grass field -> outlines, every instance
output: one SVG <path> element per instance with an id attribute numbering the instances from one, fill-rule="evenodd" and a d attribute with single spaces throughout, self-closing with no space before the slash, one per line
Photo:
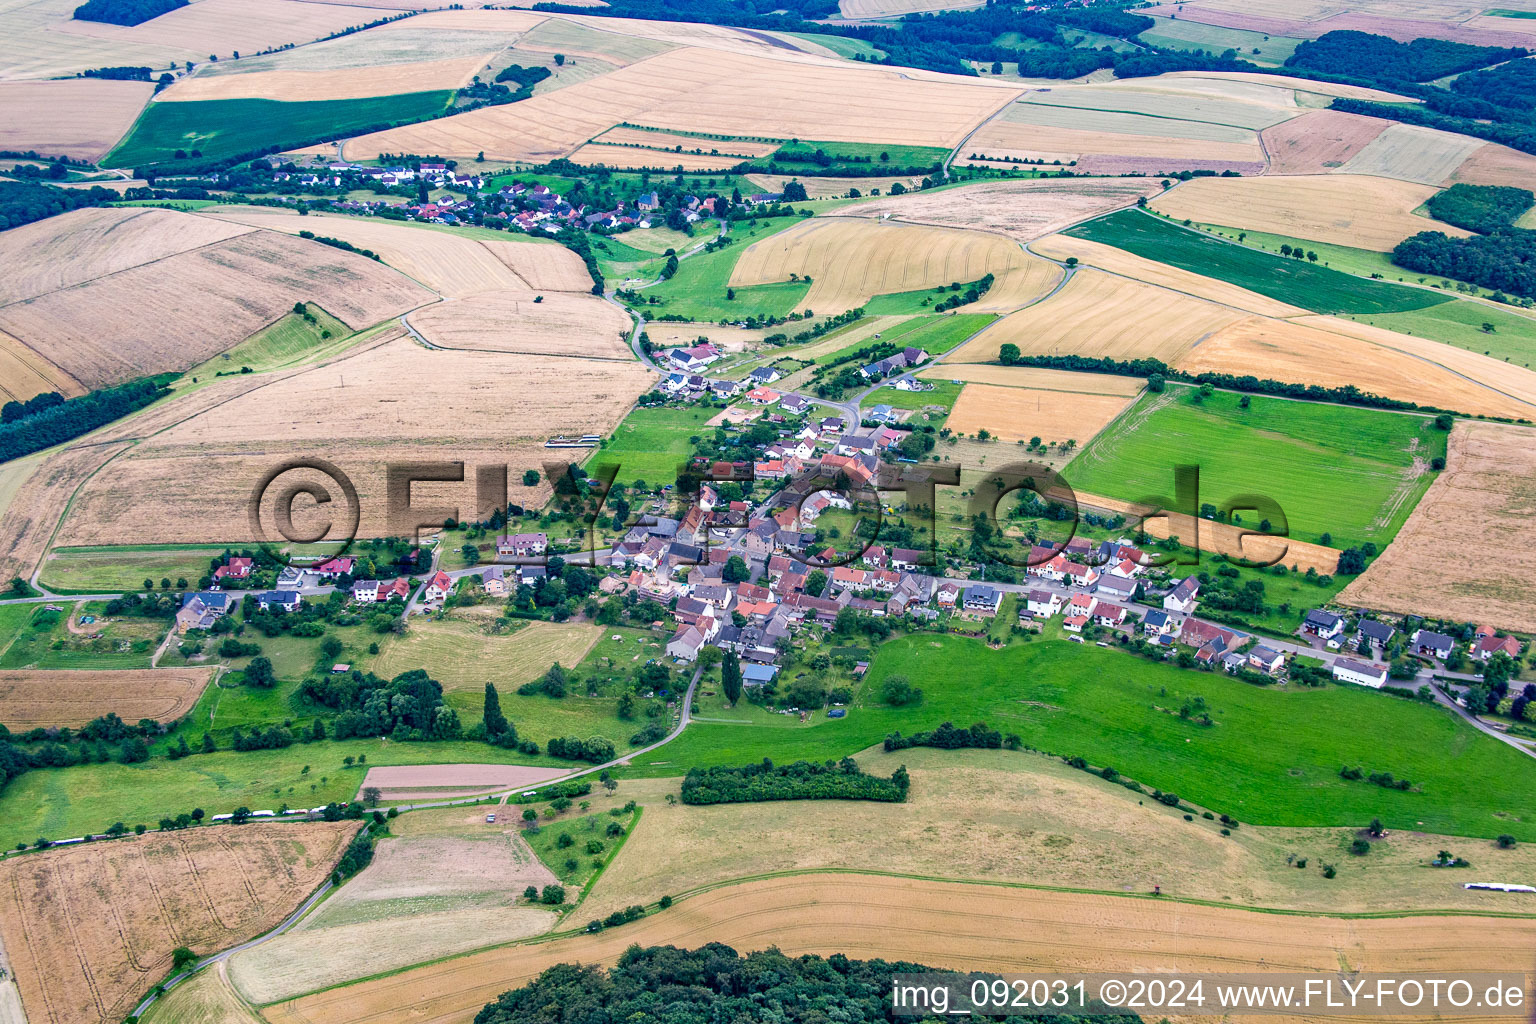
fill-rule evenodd
<path id="1" fill-rule="evenodd" d="M 794 161 L 785 161 L 780 165 L 787 167 L 803 166 L 808 173 L 831 174 L 845 167 L 866 168 L 873 165 L 899 167 L 916 167 L 927 168 L 947 158 L 948 150 L 940 147 L 824 141 L 798 140 L 786 144 L 777 152 L 782 154 L 786 148 L 792 152 L 821 151 L 834 160 L 830 167 L 809 161 L 798 164 Z"/>
<path id="2" fill-rule="evenodd" d="M 691 437 L 707 435 L 712 431 L 704 425 L 717 411 L 713 409 L 663 407 L 635 409 L 622 421 L 604 447 L 593 453 L 585 465 L 589 472 L 599 465 L 617 464 L 619 468 L 617 482 L 631 484 L 638 479 L 650 485 L 671 484 L 692 453 Z"/>
<path id="3" fill-rule="evenodd" d="M 113 592 L 142 589 L 145 578 L 156 580 L 186 578 L 193 587 L 209 571 L 210 559 L 218 557 L 225 547 L 219 545 L 189 546 L 180 548 L 172 546 L 144 545 L 123 547 L 101 546 L 66 547 L 53 549 L 44 565 L 40 579 L 46 586 L 67 591 L 92 591 Z"/>
<path id="4" fill-rule="evenodd" d="M 199 150 L 205 159 L 217 159 L 273 146 L 288 148 L 322 138 L 338 138 L 373 127 L 412 122 L 428 118 L 444 109 L 452 96 L 451 89 L 362 99 L 286 102 L 258 99 L 213 100 L 150 104 L 121 143 L 102 162 L 108 166 L 128 167 L 171 160 L 177 150 Z"/>
<path id="5" fill-rule="evenodd" d="M 1156 26 L 1139 34 L 1136 39 L 1151 45 L 1175 50 L 1205 50 L 1217 54 L 1231 47 L 1239 50 L 1244 58 L 1260 64 L 1281 65 L 1292 55 L 1302 40 L 1280 36 L 1269 36 L 1259 32 L 1207 25 L 1187 20 L 1171 19 L 1159 19 Z"/>
<path id="6" fill-rule="evenodd" d="M 745 764 L 769 756 L 776 762 L 833 757 L 877 743 L 894 728 L 908 732 L 945 722 L 984 721 L 1050 753 L 1080 756 L 1248 823 L 1293 826 L 1362 825 L 1377 815 L 1391 827 L 1489 838 L 1503 832 L 1536 838 L 1536 823 L 1523 809 L 1522 794 L 1536 767 L 1515 751 L 1475 733 L 1445 710 L 1346 688 L 1292 691 L 1260 689 L 1218 674 L 1206 675 L 1142 660 L 1133 655 L 1058 641 L 1035 641 L 989 653 L 979 641 L 921 634 L 888 642 L 880 648 L 848 718 L 795 727 L 705 722 L 693 725 L 677 740 L 636 763 L 637 775 L 675 775 L 683 765 Z M 920 707 L 893 710 L 872 697 L 885 677 L 904 674 L 925 690 Z M 1339 778 L 1339 765 L 1357 763 L 1413 780 L 1418 792 L 1395 791 Z M 1180 703 L 1196 694 L 1205 697 L 1217 724 L 1204 729 L 1177 716 Z M 1369 738 L 1361 733 L 1362 722 L 1371 722 Z"/>
<path id="7" fill-rule="evenodd" d="M 579 814 L 573 811 L 549 819 L 547 809 L 542 809 L 538 831 L 524 831 L 523 837 L 536 855 L 567 889 L 567 902 L 575 902 L 579 891 L 607 866 L 621 848 L 639 816 L 637 811 L 617 815 Z M 606 834 L 609 822 L 617 822 L 624 831 L 623 835 L 613 837 Z M 596 854 L 587 852 L 586 844 L 595 841 L 602 847 Z M 574 843 L 570 847 L 559 846 L 562 835 L 569 835 Z"/>
<path id="8" fill-rule="evenodd" d="M 70 632 L 65 623 L 75 609 L 67 604 L 63 613 L 48 612 L 40 605 L 32 605 L 33 613 L 26 626 L 0 656 L 0 668 L 81 669 L 126 669 L 149 668 L 151 656 L 171 624 L 163 619 L 124 617 L 83 627 L 90 635 L 80 635 Z M 80 605 L 81 613 L 102 616 L 105 605 L 99 601 Z"/>
<path id="9" fill-rule="evenodd" d="M 1459 299 L 1420 310 L 1401 313 L 1351 316 L 1351 320 L 1398 332 L 1432 339 L 1528 368 L 1536 361 L 1536 318 L 1505 310 L 1499 306 Z M 1492 331 L 1486 330 L 1484 325 L 1492 326 Z"/>
<path id="10" fill-rule="evenodd" d="M 1068 230 L 1066 234 L 1119 247 L 1137 255 L 1238 285 L 1275 299 L 1319 312 L 1366 314 L 1410 311 L 1448 301 L 1448 297 L 1378 281 L 1362 280 L 1333 269 L 1265 253 L 1209 237 L 1135 210 L 1128 209 Z"/>
<path id="11" fill-rule="evenodd" d="M 188 371 L 187 376 L 192 377 L 243 372 L 247 366 L 254 372 L 263 372 L 314 360 L 346 348 L 354 333 L 349 327 L 313 303 L 306 306 L 314 320 L 313 324 L 297 313 L 287 313 L 275 322 L 229 350 Z"/>
<path id="12" fill-rule="evenodd" d="M 1198 405 L 1194 389 L 1178 387 L 1161 394 L 1149 394 L 1081 452 L 1063 473 L 1076 489 L 1130 501 L 1173 492 L 1173 466 L 1190 463 L 1200 468 L 1200 502 L 1218 505 L 1241 495 L 1263 494 L 1277 502 L 1288 518 L 1291 538 L 1314 542 L 1327 531 L 1338 548 L 1371 540 L 1385 547 L 1432 480 L 1427 460 L 1444 455 L 1445 437 L 1426 417 L 1252 396 L 1250 408 L 1239 408 L 1239 395 L 1219 391 Z M 1250 511 L 1244 517 L 1254 529 L 1258 518 Z"/>
<path id="13" fill-rule="evenodd" d="M 711 253 L 699 253 L 681 261 L 678 274 L 647 289 L 642 294 L 648 299 L 653 296 L 661 300 L 660 305 L 644 307 L 649 310 L 681 315 L 700 320 L 735 320 L 751 315 L 782 315 L 799 308 L 811 285 L 807 282 L 787 282 L 734 287 L 734 299 L 727 299 L 728 283 L 739 259 L 751 244 L 799 223 L 802 217 L 764 218 L 752 225 L 739 225 L 732 232 L 733 244 Z"/>
<path id="14" fill-rule="evenodd" d="M 785 35 L 804 40 L 833 51 L 839 55 L 850 59 L 860 56 L 867 58 L 879 59 L 884 57 L 885 53 L 866 41 L 852 38 L 814 33 L 786 32 Z"/>

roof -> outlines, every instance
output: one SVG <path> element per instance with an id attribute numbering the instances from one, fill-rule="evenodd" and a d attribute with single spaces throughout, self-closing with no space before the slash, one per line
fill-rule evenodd
<path id="1" fill-rule="evenodd" d="M 1388 641 L 1395 632 L 1393 627 L 1385 623 L 1369 619 L 1362 619 L 1359 624 L 1359 632 L 1372 639 L 1382 642 Z"/>
<path id="2" fill-rule="evenodd" d="M 1382 677 L 1388 672 L 1387 666 L 1362 663 L 1351 659 L 1340 658 L 1335 661 L 1333 667 L 1335 671 L 1346 670 L 1373 677 Z"/>
<path id="3" fill-rule="evenodd" d="M 1330 628 L 1337 626 L 1342 620 L 1341 616 L 1322 609 L 1313 609 L 1306 614 L 1305 623 Z"/>
<path id="4" fill-rule="evenodd" d="M 1428 646 L 1437 649 L 1453 647 L 1455 641 L 1447 635 L 1421 629 L 1414 636 L 1414 642 L 1420 646 Z"/>
<path id="5" fill-rule="evenodd" d="M 742 666 L 741 673 L 744 682 L 767 682 L 772 680 L 778 672 L 778 666 L 758 664 L 749 664 Z"/>

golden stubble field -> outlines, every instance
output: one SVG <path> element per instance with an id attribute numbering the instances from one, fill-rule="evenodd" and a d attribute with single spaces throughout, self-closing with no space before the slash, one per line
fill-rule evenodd
<path id="1" fill-rule="evenodd" d="M 996 280 L 979 302 L 966 307 L 966 312 L 1013 310 L 1047 293 L 1060 278 L 1060 269 L 1023 251 L 1016 243 L 996 235 L 934 227 L 871 222 L 852 218 L 811 218 L 751 245 L 737 262 L 729 283 L 740 286 L 788 281 L 792 273 L 813 279 L 804 305 L 819 311 L 839 311 L 859 306 L 876 294 L 904 292 L 976 280 L 991 272 Z"/>
<path id="2" fill-rule="evenodd" d="M 1416 232 L 1436 230 L 1453 237 L 1468 237 L 1472 232 L 1412 213 L 1438 190 L 1430 186 L 1388 178 L 1359 175 L 1271 176 L 1248 178 L 1198 178 L 1178 185 L 1149 203 L 1153 210 L 1176 218 L 1384 252 Z"/>
<path id="3" fill-rule="evenodd" d="M 118 81 L 93 78 L 30 82 L 0 82 L 0 149 L 21 152 L 32 151 L 94 161 L 105 155 L 124 135 L 155 90 L 149 82 Z"/>
<path id="4" fill-rule="evenodd" d="M 1536 505 L 1536 430 L 1526 426 L 1460 420 L 1450 434 L 1446 471 L 1431 485 L 1388 549 L 1343 591 L 1340 598 L 1355 606 L 1483 623 L 1523 632 L 1536 631 L 1536 610 L 1531 601 L 1530 579 L 1536 567 L 1532 510 Z M 1486 559 L 1467 556 L 1467 546 L 1478 538 L 1498 538 L 1499 558 Z"/>
<path id="5" fill-rule="evenodd" d="M 954 361 L 994 362 L 1003 343 L 1013 343 L 1026 355 L 1070 354 L 1121 359 L 1153 357 L 1172 363 L 1185 353 L 1200 339 L 1239 318 L 1237 311 L 1163 288 L 1088 268 L 1078 270 L 1062 289 L 1049 298 L 1010 315 L 971 342 L 961 346 L 949 358 Z"/>
<path id="6" fill-rule="evenodd" d="M 945 425 L 959 433 L 974 434 L 983 429 L 1006 443 L 1038 437 L 1049 443 L 1075 440 L 1080 445 L 1093 437 L 1128 406 L 1133 397 L 972 383 L 965 385 Z"/>
<path id="7" fill-rule="evenodd" d="M 509 466 L 510 501 L 540 501 L 543 490 L 521 486 L 521 470 L 570 459 L 542 447 L 550 433 L 610 433 L 655 377 L 637 363 L 424 348 L 393 326 L 372 345 L 327 365 L 281 375 L 221 403 L 198 402 L 198 392 L 188 396 L 189 409 L 203 408 L 136 446 L 130 456 L 115 460 L 80 490 L 59 537 L 94 537 L 89 543 L 251 542 L 248 503 L 263 474 L 294 459 L 318 456 L 330 460 L 352 479 L 361 497 L 361 536 L 389 535 L 385 491 L 386 465 L 396 461 L 465 462 L 465 483 L 416 484 L 412 501 L 417 506 L 459 508 L 459 519 L 475 510 L 475 466 Z M 295 504 L 295 520 L 310 528 L 335 519 L 301 500 Z"/>
<path id="8" fill-rule="evenodd" d="M 212 676 L 213 668 L 188 667 L 167 669 L 125 670 L 51 671 L 14 670 L 0 671 L 0 723 L 23 730 L 38 727 L 79 727 L 111 711 L 128 723 L 148 719 L 168 723 L 191 711 Z"/>
<path id="9" fill-rule="evenodd" d="M 743 951 L 778 946 L 791 955 L 809 952 L 910 960 L 942 967 L 1026 970 L 1393 970 L 1477 969 L 1489 956 L 1517 958 L 1536 938 L 1536 921 L 1477 918 L 1477 911 L 1512 909 L 1506 897 L 1472 893 L 1423 865 L 1440 847 L 1467 843 L 1429 835 L 1393 834 L 1369 862 L 1348 858 L 1349 829 L 1241 829 L 1223 838 L 1215 822 L 1186 823 L 1176 811 L 1140 802 L 1127 791 L 1038 755 L 985 751 L 861 754 L 867 771 L 886 771 L 908 763 L 915 783 L 909 805 L 772 803 L 698 808 L 664 803 L 677 780 L 624 781 L 612 800 L 637 799 L 646 810 L 632 837 L 578 912 L 581 919 L 666 895 L 685 896 L 672 907 L 621 929 L 491 950 L 267 1007 L 272 1024 L 377 1024 L 468 1021 L 484 1003 L 558 962 L 610 962 L 631 944 L 695 946 L 718 940 Z M 1296 908 L 1294 917 L 1147 898 L 1153 884 L 1176 897 Z M 1076 892 L 857 874 L 860 870 L 1092 889 Z M 1324 914 L 1384 910 L 1448 910 L 1449 916 L 1346 920 Z M 785 869 L 809 873 L 728 885 L 731 880 Z M 1536 854 L 1520 848 L 1503 866 L 1518 873 Z M 1339 878 L 1324 881 L 1316 865 L 1323 860 L 1339 863 Z M 1288 866 L 1292 854 L 1311 858 L 1308 871 Z M 1502 856 L 1483 840 L 1480 860 Z"/>
<path id="10" fill-rule="evenodd" d="M 619 307 L 591 295 L 553 292 L 538 297 L 488 293 L 426 307 L 409 315 L 410 324 L 432 345 L 445 349 L 524 354 L 583 357 L 625 361 L 634 361 L 627 342 L 631 321 Z"/>
<path id="11" fill-rule="evenodd" d="M 1156 180 L 1130 178 L 1079 181 L 1071 179 L 983 182 L 937 192 L 915 192 L 899 196 L 887 196 L 837 209 L 834 216 L 897 220 L 901 222 L 998 233 L 1024 243 L 1103 214 L 1134 204 L 1140 196 L 1153 196 L 1163 190 Z"/>
<path id="12" fill-rule="evenodd" d="M 516 108 L 494 107 L 359 137 L 346 143 L 346 156 L 361 160 L 386 152 L 434 152 L 449 155 L 484 153 L 488 159 L 541 161 L 568 154 L 595 136 L 624 122 L 713 134 L 942 146 L 950 146 L 1019 91 L 830 62 L 818 63 L 800 53 L 793 59 L 689 46 L 656 55 L 603 76 L 515 104 Z M 835 106 L 824 103 L 826 96 L 838 96 Z"/>
<path id="13" fill-rule="evenodd" d="M 327 877 L 357 822 L 215 826 L 48 851 L 0 861 L 0 925 L 30 1024 L 83 1024 L 121 1021 L 147 989 L 168 973 L 173 948 L 184 945 L 205 954 L 256 936 L 279 922 Z"/>
<path id="14" fill-rule="evenodd" d="M 120 209 L 80 211 L 28 225 L 33 229 L 6 246 L 37 244 L 35 249 L 19 249 L 19 272 L 0 310 L 0 328 L 87 386 L 99 387 L 157 372 L 194 366 L 229 348 L 289 312 L 296 301 L 316 302 L 354 330 L 369 326 L 431 300 L 432 294 L 401 274 L 372 260 L 312 241 L 174 212 Z M 75 265 L 72 253 L 90 253 Z"/>
<path id="15" fill-rule="evenodd" d="M 557 914 L 521 901 L 522 890 L 529 885 L 541 887 L 557 880 L 524 842 L 515 812 L 498 824 L 486 824 L 484 807 L 462 807 L 414 812 L 392 822 L 391 836 L 378 842 L 374 861 L 289 933 L 230 959 L 229 976 L 239 993 L 259 1004 L 444 956 L 541 934 L 556 925 Z"/>

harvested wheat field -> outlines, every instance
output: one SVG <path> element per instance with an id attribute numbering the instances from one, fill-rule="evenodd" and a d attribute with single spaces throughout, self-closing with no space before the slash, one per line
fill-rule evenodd
<path id="1" fill-rule="evenodd" d="M 1205 371 L 1246 374 L 1326 387 L 1357 386 L 1363 390 L 1432 407 L 1454 409 L 1465 413 L 1536 419 L 1536 376 L 1502 362 L 1461 349 L 1336 318 L 1311 316 L 1285 321 L 1258 317 L 1244 318 L 1205 340 L 1173 363 L 1177 368 L 1194 373 Z"/>
<path id="2" fill-rule="evenodd" d="M 391 639 L 384 645 L 374 669 L 389 678 L 414 668 L 423 668 L 449 692 L 480 692 L 488 681 L 506 692 L 543 675 L 555 661 L 569 668 L 579 663 L 597 642 L 604 630 L 592 624 L 531 622 L 512 632 L 492 633 L 472 624 L 455 620 L 416 624 L 405 634 Z"/>
<path id="3" fill-rule="evenodd" d="M 961 433 L 974 434 L 983 428 L 1006 443 L 1038 436 L 1050 443 L 1072 439 L 1084 444 L 1125 409 L 1133 399 L 1127 397 L 969 383 L 963 388 L 946 422 L 947 427 Z"/>
<path id="4" fill-rule="evenodd" d="M 1413 102 L 1412 98 L 1372 88 L 1319 81 L 1282 75 L 1240 72 L 1180 71 L 1168 73 L 1146 81 L 1157 83 L 1177 83 L 1188 88 L 1190 80 L 1200 80 L 1211 83 L 1213 88 L 1223 92 L 1236 83 L 1262 86 L 1266 88 L 1281 88 L 1322 96 L 1348 98 L 1382 102 Z"/>
<path id="5" fill-rule="evenodd" d="M 230 959 L 229 980 L 254 1003 L 269 1002 L 433 959 L 545 933 L 559 920 L 555 912 L 533 908 L 519 900 L 526 885 L 540 887 L 557 881 L 523 840 L 514 814 L 495 824 L 486 823 L 484 808 L 461 807 L 414 812 L 391 823 L 391 836 L 379 841 L 373 863 L 288 933 Z"/>
<path id="6" fill-rule="evenodd" d="M 0 307 L 86 282 L 249 233 L 251 226 L 222 223 L 165 209 L 132 207 L 102 207 L 82 209 L 17 227 L 0 234 L 0 258 L 9 270 L 0 283 Z"/>
<path id="7" fill-rule="evenodd" d="M 1351 970 L 1477 970 L 1493 960 L 1520 962 L 1536 938 L 1536 920 L 1499 921 L 1467 916 L 1362 920 L 1276 915 L 1147 899 L 869 876 L 813 874 L 748 882 L 703 892 L 622 929 L 531 945 L 505 947 L 268 1007 L 264 1013 L 272 1024 L 393 1024 L 406 1021 L 469 1022 L 485 1003 L 557 962 L 611 962 L 632 944 L 694 947 L 715 940 L 745 951 L 777 946 L 790 956 L 808 953 L 910 961 L 943 968 L 1028 971 L 1137 971 L 1338 970 L 1343 960 Z"/>
<path id="8" fill-rule="evenodd" d="M 131 27 L 71 19 L 56 26 L 56 31 L 74 36 L 103 40 L 125 47 L 164 48 L 193 57 L 199 64 L 211 55 L 227 57 L 234 52 L 251 53 L 312 41 L 393 13 L 383 10 L 299 0 L 202 0 Z"/>
<path id="9" fill-rule="evenodd" d="M 1469 231 L 1412 213 L 1438 190 L 1434 187 L 1395 179 L 1360 175 L 1309 175 L 1194 179 L 1168 191 L 1150 203 L 1154 210 L 1176 218 L 1370 250 L 1389 251 L 1405 238 L 1420 231 L 1437 230 L 1453 237 L 1469 237 Z"/>
<path id="10" fill-rule="evenodd" d="M 359 789 L 378 788 L 384 801 L 405 801 L 417 799 L 448 799 L 472 796 L 513 789 L 528 789 L 565 774 L 567 769 L 549 765 L 535 767 L 503 764 L 443 764 L 435 765 L 370 767 Z M 462 817 L 464 811 L 455 812 Z"/>
<path id="11" fill-rule="evenodd" d="M 87 389 L 70 375 L 35 352 L 7 333 L 0 331 L 0 395 L 8 401 L 24 401 L 40 393 L 55 391 L 67 397 L 74 397 L 84 393 Z"/>
<path id="12" fill-rule="evenodd" d="M 1474 151 L 1450 176 L 1446 183 L 1462 182 L 1486 185 L 1498 185 L 1527 188 L 1536 177 L 1536 157 L 1504 146 L 1488 143 Z"/>
<path id="13" fill-rule="evenodd" d="M 637 146 L 642 148 L 671 150 L 680 146 L 685 154 L 697 150 L 706 155 L 735 156 L 739 158 L 753 158 L 770 156 L 782 143 L 732 139 L 728 141 L 629 127 L 616 127 L 596 138 L 592 142 L 618 146 Z"/>
<path id="14" fill-rule="evenodd" d="M 96 162 L 123 137 L 156 88 L 150 83 L 89 78 L 53 81 L 0 83 L 0 151 L 34 151 Z"/>
<path id="15" fill-rule="evenodd" d="M 322 72 L 375 69 L 377 77 L 388 82 L 396 67 L 475 58 L 487 61 L 517 38 L 517 33 L 538 24 L 544 16 L 518 12 L 505 12 L 506 40 L 480 30 L 424 27 L 421 18 L 412 18 L 334 39 L 269 54 L 243 56 L 238 62 L 200 63 L 193 81 L 216 77 L 240 77 L 265 72 Z"/>
<path id="16" fill-rule="evenodd" d="M 591 59 L 622 67 L 673 49 L 673 44 L 625 31 L 625 26 L 632 23 L 627 19 L 601 19 L 596 24 L 552 16 L 543 21 L 519 40 L 519 46 L 524 49 Z M 610 23 L 615 26 L 612 32 L 595 26 Z"/>
<path id="17" fill-rule="evenodd" d="M 258 935 L 276 924 L 326 878 L 344 846 L 359 826 L 354 822 L 205 827 L 186 832 L 160 833 L 7 859 L 0 866 L 0 927 L 31 1024 L 80 1024 L 121 1021 L 145 991 L 168 973 L 173 949 L 182 945 L 207 953 Z"/>
<path id="18" fill-rule="evenodd" d="M 979 302 L 965 308 L 967 312 L 1012 310 L 1046 293 L 1060 279 L 1059 269 L 1022 251 L 1017 244 L 995 235 L 939 228 L 877 223 L 842 217 L 808 219 L 749 246 L 737 262 L 729 283 L 738 286 L 788 281 L 792 272 L 813 278 L 804 305 L 816 310 L 842 310 L 857 307 L 875 295 L 910 291 L 978 279 L 991 272 L 997 280 Z"/>
<path id="19" fill-rule="evenodd" d="M 12 728 L 55 727 L 79 727 L 111 711 L 130 723 L 149 718 L 166 724 L 191 711 L 210 679 L 213 668 L 186 668 L 121 671 L 0 671 L 0 722 Z"/>
<path id="20" fill-rule="evenodd" d="M 920 182 L 920 177 L 904 176 L 882 177 L 806 177 L 791 175 L 752 174 L 747 176 L 748 180 L 767 192 L 782 192 L 784 185 L 794 180 L 805 187 L 809 199 L 838 198 L 847 196 L 850 189 L 857 189 L 861 195 L 869 195 L 875 190 L 888 193 L 894 183 L 900 183 L 907 188 L 915 188 Z"/>
<path id="21" fill-rule="evenodd" d="M 1536 432 L 1530 427 L 1460 420 L 1450 434 L 1446 471 L 1432 484 L 1387 550 L 1341 593 L 1341 600 L 1355 606 L 1466 621 L 1488 622 L 1494 627 L 1536 633 L 1536 605 L 1532 604 L 1530 580 L 1536 568 L 1536 521 L 1531 513 L 1536 504 Z M 1497 537 L 1502 556 L 1496 559 L 1446 558 L 1446 547 L 1473 537 Z"/>
<path id="22" fill-rule="evenodd" d="M 1031 251 L 1055 260 L 1063 261 L 1075 257 L 1083 264 L 1120 276 L 1182 292 L 1226 306 L 1274 317 L 1304 316 L 1308 311 L 1226 282 L 1138 256 L 1123 249 L 1059 233 L 1030 244 Z"/>
<path id="23" fill-rule="evenodd" d="M 253 540 L 246 506 L 253 488 L 266 472 L 287 458 L 323 454 L 352 478 L 362 499 L 362 536 L 398 535 L 385 519 L 385 464 L 401 460 L 463 461 L 469 468 L 465 482 L 415 486 L 412 502 L 425 507 L 473 508 L 475 465 L 510 465 L 510 501 L 542 501 L 543 490 L 520 486 L 521 470 L 562 460 L 541 446 L 550 433 L 610 433 L 655 377 L 637 363 L 426 349 L 395 327 L 371 347 L 324 366 L 300 370 L 268 381 L 162 431 L 96 476 L 79 495 L 60 536 L 94 537 L 90 544 Z M 305 517 L 302 502 L 294 510 L 302 530 L 324 524 L 328 517 Z"/>
<path id="24" fill-rule="evenodd" d="M 456 301 L 432 305 L 411 314 L 409 323 L 432 345 L 439 348 L 633 361 L 627 341 L 631 320 L 622 310 L 596 296 L 555 293 L 540 297 L 487 293 Z"/>
<path id="25" fill-rule="evenodd" d="M 1159 182 L 1141 179 L 1087 180 L 1043 180 L 983 182 L 937 192 L 917 192 L 857 203 L 834 211 L 835 216 L 889 219 L 901 222 L 999 233 L 1025 243 L 1091 218 L 1134 204 L 1139 197 L 1156 195 L 1162 190 Z"/>
<path id="26" fill-rule="evenodd" d="M 296 301 L 313 301 L 354 329 L 369 326 L 428 301 L 433 295 L 400 274 L 372 260 L 318 243 L 269 231 L 254 231 L 116 271 L 0 306 L 0 328 L 89 387 L 99 387 L 161 371 L 190 368 L 227 349 L 289 312 Z M 160 230 L 214 232 L 229 227 L 188 215 L 172 214 L 176 221 L 160 222 Z M 49 259 L 34 276 L 65 275 Z"/>
<path id="27" fill-rule="evenodd" d="M 1287 855 L 1314 856 L 1354 838 L 1349 828 L 1282 828 L 1245 824 L 1224 838 L 1215 823 L 1190 826 L 1179 813 L 1046 755 L 911 748 L 889 754 L 874 748 L 856 756 L 863 770 L 883 776 L 906 764 L 914 782 L 906 805 L 843 801 L 833 816 L 803 802 L 696 806 L 666 803 L 666 793 L 677 794 L 678 779 L 625 780 L 617 799 L 635 799 L 645 808 L 622 852 L 599 878 L 580 910 L 587 918 L 706 886 L 777 871 L 837 868 L 1127 893 L 1148 892 L 1157 883 L 1173 898 L 1221 893 L 1237 905 L 1319 912 L 1528 910 L 1502 894 L 1464 890 L 1457 880 L 1426 872 L 1423 864 L 1456 839 L 1401 830 L 1372 848 L 1372 857 L 1340 860 L 1336 880 L 1290 866 Z M 1498 852 L 1500 866 L 1520 877 L 1536 869 L 1536 848 Z"/>
<path id="28" fill-rule="evenodd" d="M 18 576 L 28 580 L 39 567 L 54 531 L 79 486 L 102 466 L 127 448 L 126 444 L 99 445 L 67 448 L 47 457 L 17 488 L 0 518 L 0 572 L 8 579 Z"/>
<path id="29" fill-rule="evenodd" d="M 937 79 L 923 79 L 875 68 L 855 67 L 845 62 L 823 65 L 741 53 L 687 47 L 660 54 L 612 73 L 507 107 L 493 107 L 359 137 L 346 144 L 348 158 L 367 159 L 385 152 L 431 152 L 453 155 L 483 153 L 494 160 L 545 160 L 570 153 L 596 135 L 623 122 L 643 121 L 654 127 L 716 134 L 939 146 L 951 146 L 1018 91 Z M 837 95 L 839 102 L 828 108 L 824 97 Z"/>
<path id="30" fill-rule="evenodd" d="M 1061 290 L 1047 299 L 1008 316 L 974 340 L 956 349 L 950 359 L 957 362 L 995 362 L 1001 344 L 1015 343 L 1025 355 L 1071 354 L 1120 359 L 1151 357 L 1172 363 L 1203 338 L 1241 317 L 1239 312 L 1176 292 L 1091 269 L 1079 269 Z"/>
<path id="31" fill-rule="evenodd" d="M 1484 145 L 1482 141 L 1465 136 L 1412 125 L 1392 124 L 1338 169 L 1339 173 L 1386 176 L 1433 185 L 1443 184 L 1473 152 Z"/>
<path id="32" fill-rule="evenodd" d="M 1299 117 L 1263 130 L 1261 137 L 1269 157 L 1271 172 L 1277 174 L 1314 174 L 1341 167 L 1361 151 L 1390 125 L 1390 121 L 1337 111 L 1324 109 L 1311 111 Z"/>
<path id="33" fill-rule="evenodd" d="M 260 1014 L 235 992 L 227 978 L 227 962 L 221 962 L 178 985 L 157 1002 L 153 1020 L 162 1024 L 265 1024 Z"/>
<path id="34" fill-rule="evenodd" d="M 316 99 L 339 100 L 463 88 L 485 64 L 483 55 L 443 60 L 389 65 L 384 75 L 378 68 L 366 68 L 313 71 L 281 70 L 219 75 L 193 75 L 182 78 L 163 93 L 156 102 L 202 101 L 250 98 L 290 102 Z"/>
<path id="35" fill-rule="evenodd" d="M 650 170 L 703 172 L 728 170 L 744 162 L 743 158 L 735 156 L 698 155 L 685 152 L 679 153 L 668 150 L 648 149 L 629 146 L 589 143 L 580 147 L 570 154 L 569 159 L 574 163 L 586 167 L 601 166 L 613 169 Z"/>

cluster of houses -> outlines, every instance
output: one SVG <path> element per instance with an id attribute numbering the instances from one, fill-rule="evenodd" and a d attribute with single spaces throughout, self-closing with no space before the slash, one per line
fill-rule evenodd
<path id="1" fill-rule="evenodd" d="M 867 380 L 881 380 L 895 373 L 919 366 L 930 358 L 928 353 L 920 348 L 906 347 L 901 351 L 878 361 L 864 366 L 860 370 L 860 375 Z M 903 388 L 903 390 L 919 390 L 914 379 Z"/>
<path id="2" fill-rule="evenodd" d="M 1315 638 L 1333 651 L 1347 648 L 1369 660 L 1341 656 L 1335 659 L 1332 669 L 1334 679 L 1379 688 L 1387 683 L 1388 665 L 1373 659 L 1384 656 L 1398 635 L 1397 629 L 1388 623 L 1362 616 L 1357 620 L 1353 631 L 1349 630 L 1346 617 L 1326 609 L 1313 609 L 1304 617 L 1300 632 L 1304 638 Z M 1500 652 L 1518 660 L 1522 652 L 1522 645 L 1518 638 L 1500 632 L 1488 625 L 1478 625 L 1465 652 L 1471 660 L 1485 664 Z M 1452 656 L 1459 642 L 1455 637 L 1420 627 L 1406 637 L 1402 650 L 1411 656 L 1443 663 Z"/>

